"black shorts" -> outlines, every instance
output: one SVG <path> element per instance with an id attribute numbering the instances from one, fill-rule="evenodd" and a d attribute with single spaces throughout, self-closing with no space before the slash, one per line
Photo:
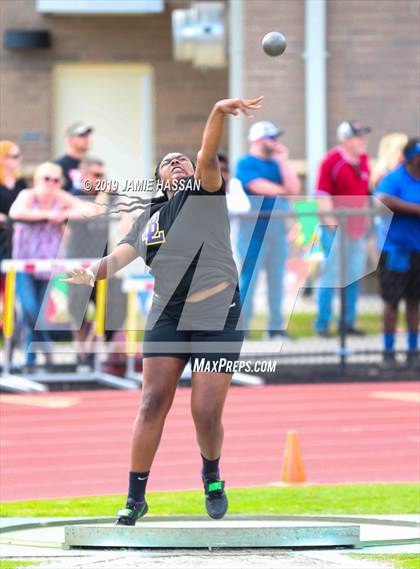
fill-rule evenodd
<path id="1" fill-rule="evenodd" d="M 230 373 L 234 364 L 239 358 L 244 336 L 240 318 L 241 306 L 239 290 L 230 287 L 202 301 L 195 303 L 186 303 L 176 307 L 170 306 L 163 309 L 154 301 L 147 320 L 143 344 L 143 358 L 163 356 L 176 357 L 190 362 L 194 369 L 194 360 L 200 360 L 200 369 L 222 373 Z M 220 319 L 221 313 L 225 317 Z"/>
<path id="2" fill-rule="evenodd" d="M 381 297 L 386 302 L 392 305 L 396 305 L 401 299 L 416 300 L 420 300 L 420 252 L 412 252 L 407 260 L 406 266 L 401 266 L 399 270 L 394 270 L 392 264 L 389 252 L 383 252 L 379 262 L 379 276 Z"/>

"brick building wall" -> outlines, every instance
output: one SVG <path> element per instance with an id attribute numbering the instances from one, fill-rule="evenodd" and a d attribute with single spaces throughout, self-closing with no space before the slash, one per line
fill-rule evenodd
<path id="1" fill-rule="evenodd" d="M 328 138 L 330 145 L 335 143 L 335 128 L 340 121 L 347 118 L 364 121 L 372 127 L 369 146 L 372 155 L 376 154 L 380 137 L 389 132 L 402 131 L 412 136 L 420 134 L 420 5 L 418 0 L 329 0 L 327 14 L 327 50 L 329 55 L 327 65 L 328 87 L 327 95 L 328 115 Z"/>
<path id="2" fill-rule="evenodd" d="M 369 143 L 370 153 L 375 156 L 380 136 L 393 131 L 403 131 L 410 135 L 420 134 L 420 12 L 418 0 L 327 0 L 327 104 L 328 146 L 335 145 L 335 128 L 344 119 L 358 119 L 370 125 L 373 130 Z M 291 158 L 300 159 L 305 157 L 304 13 L 305 0 L 247 0 L 245 4 L 245 70 L 244 93 L 251 95 L 265 94 L 264 109 L 258 116 L 276 122 L 286 129 L 285 143 L 290 147 Z M 271 58 L 265 55 L 260 46 L 262 37 L 269 31 L 280 30 L 288 40 L 287 50 L 281 57 Z"/>
<path id="3" fill-rule="evenodd" d="M 37 13 L 35 0 L 1 0 L 0 5 L 1 39 L 6 28 L 47 29 L 51 31 L 53 44 L 51 49 L 23 53 L 16 50 L 5 50 L 1 40 L 0 55 L 1 74 L 0 97 L 1 114 L 0 137 L 18 141 L 24 153 L 25 162 L 38 163 L 50 157 L 52 121 L 51 85 L 53 64 L 61 62 L 128 62 L 147 63 L 153 66 L 155 79 L 155 157 L 174 149 L 193 155 L 198 150 L 205 121 L 214 101 L 227 96 L 227 69 L 201 71 L 193 68 L 189 62 L 174 62 L 172 54 L 171 9 L 189 6 L 189 2 L 176 0 L 166 0 L 164 13 L 151 15 L 127 16 L 48 16 Z"/>
<path id="4" fill-rule="evenodd" d="M 303 158 L 305 154 L 305 137 L 304 62 L 302 55 L 304 48 L 304 0 L 259 0 L 244 2 L 244 60 L 245 64 L 244 91 L 248 97 L 264 94 L 263 107 L 254 120 L 270 120 L 286 130 L 284 142 L 289 147 L 291 158 Z M 266 33 L 273 30 L 281 31 L 288 40 L 287 51 L 280 57 L 271 57 L 266 55 L 261 48 L 261 40 Z"/>
<path id="5" fill-rule="evenodd" d="M 187 0 L 166 0 L 164 14 L 109 17 L 44 16 L 36 12 L 35 0 L 1 0 L 0 5 L 0 21 L 1 35 L 6 28 L 43 28 L 51 30 L 54 47 L 44 52 L 22 52 L 5 50 L 1 41 L 0 124 L 0 137 L 17 140 L 23 149 L 26 161 L 36 163 L 51 156 L 51 71 L 54 63 L 79 61 L 100 62 L 145 62 L 153 66 L 155 77 L 155 156 L 176 148 L 191 155 L 198 147 L 204 122 L 213 102 L 228 95 L 228 69 L 202 71 L 193 69 L 190 63 L 174 62 L 172 55 L 170 11 L 175 7 L 190 6 Z M 420 123 L 420 52 L 419 43 L 420 15 L 418 0 L 327 0 L 327 95 L 328 145 L 334 145 L 336 124 L 348 117 L 366 121 L 374 129 L 370 141 L 370 153 L 375 154 L 380 136 L 391 131 L 399 130 L 418 135 Z M 292 159 L 305 158 L 304 0 L 244 0 L 244 95 L 253 96 L 261 93 L 265 95 L 264 107 L 257 117 L 275 121 L 286 130 L 285 142 L 289 146 Z M 263 35 L 272 30 L 281 30 L 289 40 L 287 50 L 281 58 L 270 58 L 262 52 L 260 45 Z"/>

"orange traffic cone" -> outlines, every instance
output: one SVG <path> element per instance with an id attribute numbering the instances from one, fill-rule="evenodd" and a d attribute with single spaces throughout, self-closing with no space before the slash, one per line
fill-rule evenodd
<path id="1" fill-rule="evenodd" d="M 281 482 L 286 483 L 302 483 L 306 481 L 303 462 L 300 449 L 299 436 L 296 431 L 289 431 L 287 434 L 287 438 L 281 474 Z"/>

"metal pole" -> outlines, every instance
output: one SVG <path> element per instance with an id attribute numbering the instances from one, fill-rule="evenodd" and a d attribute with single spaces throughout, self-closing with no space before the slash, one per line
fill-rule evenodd
<path id="1" fill-rule="evenodd" d="M 314 193 L 316 171 L 321 158 L 325 153 L 327 148 L 327 125 L 326 114 L 327 110 L 326 97 L 326 0 L 305 0 L 305 7 L 305 98 L 306 120 L 306 145 L 307 165 L 306 187 L 308 195 Z"/>
<path id="2" fill-rule="evenodd" d="M 339 210 L 337 213 L 338 217 L 339 258 L 339 275 L 340 297 L 340 321 L 339 325 L 340 335 L 340 364 L 341 372 L 344 376 L 346 372 L 346 301 L 347 303 L 346 295 L 347 291 L 345 286 L 346 280 L 346 261 L 345 257 L 346 253 L 345 248 L 345 224 L 346 218 L 345 213 Z"/>
<path id="3" fill-rule="evenodd" d="M 233 98 L 246 96 L 243 90 L 243 69 L 244 33 L 243 14 L 245 7 L 243 0 L 230 0 L 228 4 L 229 10 L 229 97 Z M 244 143 L 243 139 L 244 121 L 243 117 L 230 117 L 229 122 L 229 158 L 233 168 L 237 160 L 244 152 Z"/>

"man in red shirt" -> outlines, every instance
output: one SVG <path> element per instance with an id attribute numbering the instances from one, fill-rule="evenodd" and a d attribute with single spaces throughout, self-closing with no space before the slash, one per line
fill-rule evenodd
<path id="1" fill-rule="evenodd" d="M 345 121 L 338 126 L 337 133 L 338 145 L 327 153 L 320 165 L 315 194 L 319 197 L 319 208 L 323 225 L 321 229 L 321 242 L 325 255 L 319 280 L 318 303 L 318 314 L 315 324 L 316 331 L 321 336 L 328 337 L 330 333 L 329 328 L 332 317 L 332 306 L 335 287 L 340 286 L 340 262 L 339 239 L 334 239 L 339 221 L 332 214 L 332 210 L 339 208 L 363 208 L 367 206 L 369 173 L 368 157 L 366 152 L 367 138 L 370 128 L 357 122 Z M 345 252 L 344 284 L 346 284 L 346 299 L 345 326 L 348 334 L 363 335 L 363 332 L 355 328 L 356 308 L 359 289 L 359 281 L 363 273 L 366 261 L 366 236 L 369 220 L 362 216 L 346 217 L 344 224 Z"/>

